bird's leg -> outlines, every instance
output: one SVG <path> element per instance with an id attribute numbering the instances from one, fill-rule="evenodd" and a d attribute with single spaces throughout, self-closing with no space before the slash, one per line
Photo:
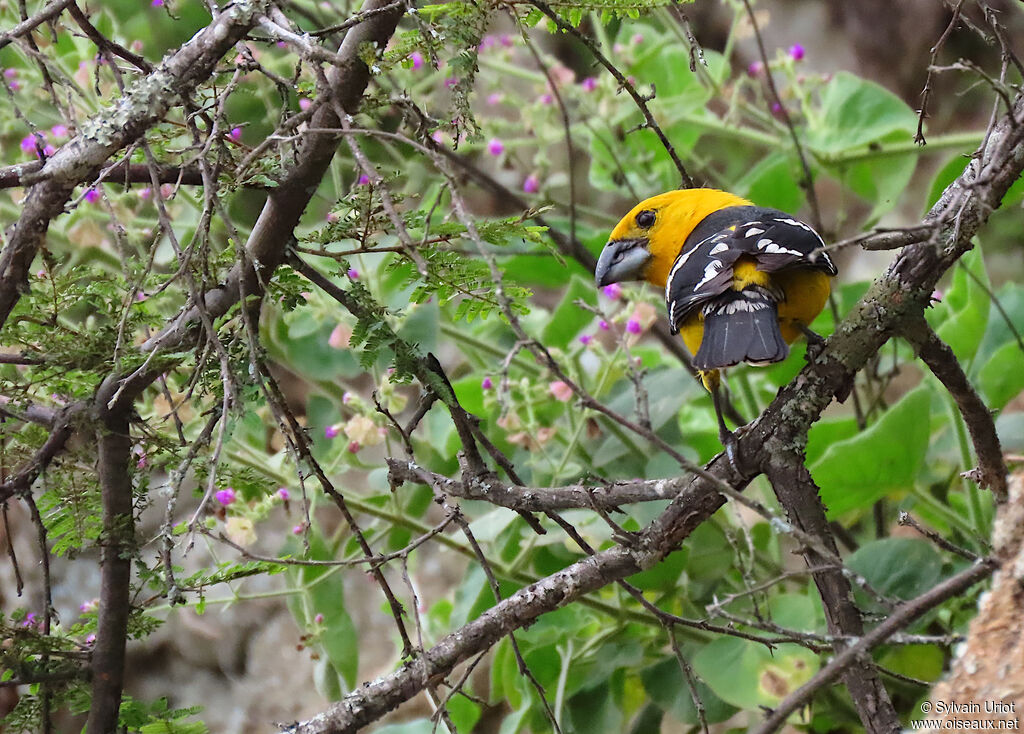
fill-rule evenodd
<path id="1" fill-rule="evenodd" d="M 800 321 L 795 321 L 796 325 L 806 338 L 807 342 L 806 361 L 810 362 L 814 362 L 821 353 L 824 347 L 825 342 L 825 338 L 813 331 L 804 323 Z"/>
<path id="2" fill-rule="evenodd" d="M 739 447 L 737 435 L 728 429 L 725 422 L 721 402 L 720 385 L 717 380 L 712 383 L 710 387 L 719 430 L 719 437 L 731 466 L 738 477 L 742 477 L 739 460 Z"/>

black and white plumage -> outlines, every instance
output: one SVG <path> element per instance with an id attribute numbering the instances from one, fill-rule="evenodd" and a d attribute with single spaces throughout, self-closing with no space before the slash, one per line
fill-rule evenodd
<path id="1" fill-rule="evenodd" d="M 700 317 L 702 332 L 694 364 L 698 369 L 709 370 L 745 362 L 765 364 L 782 360 L 788 355 L 787 341 L 780 332 L 780 304 L 802 295 L 799 288 L 788 294 L 781 284 L 787 281 L 782 273 L 797 271 L 819 272 L 829 276 L 835 276 L 838 270 L 823 248 L 824 242 L 810 226 L 779 210 L 753 206 L 735 206 L 719 210 L 703 219 L 688 236 L 667 278 L 665 292 L 671 327 L 674 332 L 694 327 L 694 315 Z M 799 313 L 799 304 L 791 303 L 785 309 Z M 745 264 L 742 274 L 736 273 L 740 262 Z"/>

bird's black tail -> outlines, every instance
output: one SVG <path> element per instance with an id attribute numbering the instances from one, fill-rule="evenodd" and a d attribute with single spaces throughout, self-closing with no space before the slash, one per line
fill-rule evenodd
<path id="1" fill-rule="evenodd" d="M 744 361 L 756 364 L 766 364 L 781 361 L 788 356 L 789 349 L 780 332 L 776 300 L 768 290 L 754 286 L 740 291 L 730 290 L 713 300 L 704 307 L 704 325 L 702 341 L 694 360 L 694 366 L 701 371 L 732 366 Z"/>

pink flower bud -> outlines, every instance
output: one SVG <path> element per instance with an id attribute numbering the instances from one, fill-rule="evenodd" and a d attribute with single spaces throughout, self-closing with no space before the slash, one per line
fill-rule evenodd
<path id="1" fill-rule="evenodd" d="M 597 79 L 594 77 L 587 77 L 581 81 L 581 85 L 582 89 L 586 92 L 593 92 L 597 87 Z"/>
<path id="2" fill-rule="evenodd" d="M 324 615 L 321 613 L 317 613 L 314 618 L 314 622 L 319 625 L 320 623 L 321 625 L 324 621 Z"/>
<path id="3" fill-rule="evenodd" d="M 310 99 L 304 97 L 299 99 L 298 104 L 299 108 L 303 111 L 308 110 L 312 103 Z"/>
<path id="4" fill-rule="evenodd" d="M 239 127 L 235 127 L 230 130 L 229 136 L 233 141 L 237 142 L 241 139 L 242 135 L 242 128 Z"/>
<path id="5" fill-rule="evenodd" d="M 339 435 L 340 430 L 337 425 L 330 425 L 325 428 L 325 438 L 329 440 L 333 439 Z"/>
<path id="6" fill-rule="evenodd" d="M 358 179 L 357 184 L 361 186 L 368 185 L 370 182 L 370 177 L 366 174 L 361 174 Z"/>
<path id="7" fill-rule="evenodd" d="M 589 345 L 593 341 L 593 336 L 588 334 L 584 334 L 579 337 L 579 342 L 585 346 Z"/>
<path id="8" fill-rule="evenodd" d="M 505 151 L 505 147 L 501 140 L 494 138 L 487 143 L 487 152 L 493 156 L 499 156 Z"/>
<path id="9" fill-rule="evenodd" d="M 613 283 L 603 287 L 603 292 L 604 296 L 611 300 L 616 300 L 620 298 L 622 294 L 622 287 L 617 283 Z"/>
<path id="10" fill-rule="evenodd" d="M 231 487 L 225 488 L 227 489 L 220 490 L 215 493 L 215 498 L 221 505 L 226 507 L 235 502 L 237 498 L 236 493 Z"/>
<path id="11" fill-rule="evenodd" d="M 533 194 L 538 192 L 540 187 L 540 182 L 537 176 L 533 174 L 529 174 L 525 179 L 522 186 L 524 193 Z"/>
<path id="12" fill-rule="evenodd" d="M 558 380 L 560 381 L 554 381 L 549 384 L 549 391 L 558 401 L 565 402 L 569 400 L 573 397 L 573 390 L 566 382 Z"/>
<path id="13" fill-rule="evenodd" d="M 284 487 L 280 487 L 276 493 L 277 497 L 283 501 L 288 501 L 290 497 L 290 494 L 288 489 Z"/>
<path id="14" fill-rule="evenodd" d="M 604 331 L 608 331 L 610 329 L 610 325 L 608 321 L 607 321 L 603 319 L 599 321 L 599 328 Z"/>
<path id="15" fill-rule="evenodd" d="M 349 268 L 347 271 L 347 277 L 352 280 L 357 280 L 359 277 L 359 272 L 354 268 Z"/>
<path id="16" fill-rule="evenodd" d="M 481 385 L 482 390 L 487 391 L 492 390 L 494 386 L 491 377 L 487 376 L 482 380 Z"/>
<path id="17" fill-rule="evenodd" d="M 354 454 L 358 453 L 361 448 L 360 442 L 356 441 L 351 441 L 348 445 L 347 449 L 350 453 Z"/>
<path id="18" fill-rule="evenodd" d="M 641 333 L 642 329 L 641 324 L 635 319 L 630 318 L 627 322 L 626 327 L 626 332 L 633 334 L 637 334 Z"/>
<path id="19" fill-rule="evenodd" d="M 414 51 L 410 56 L 412 63 L 412 70 L 419 70 L 423 65 L 424 61 L 422 54 L 418 51 Z"/>
<path id="20" fill-rule="evenodd" d="M 94 188 L 89 188 L 85 193 L 84 197 L 85 201 L 90 203 L 94 203 L 98 201 L 100 197 L 99 191 Z"/>
<path id="21" fill-rule="evenodd" d="M 748 65 L 747 70 L 747 74 L 751 77 L 757 77 L 761 75 L 764 71 L 764 64 L 760 61 L 754 61 Z"/>
<path id="22" fill-rule="evenodd" d="M 804 59 L 805 55 L 805 50 L 803 46 L 799 44 L 794 44 L 789 48 L 788 53 L 791 58 L 795 61 L 800 61 Z"/>

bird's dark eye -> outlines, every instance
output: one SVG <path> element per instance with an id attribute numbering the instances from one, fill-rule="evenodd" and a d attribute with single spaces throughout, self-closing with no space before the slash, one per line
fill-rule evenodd
<path id="1" fill-rule="evenodd" d="M 647 229 L 654 225 L 656 218 L 656 212 L 652 210 L 644 210 L 637 214 L 635 222 L 640 228 Z"/>

